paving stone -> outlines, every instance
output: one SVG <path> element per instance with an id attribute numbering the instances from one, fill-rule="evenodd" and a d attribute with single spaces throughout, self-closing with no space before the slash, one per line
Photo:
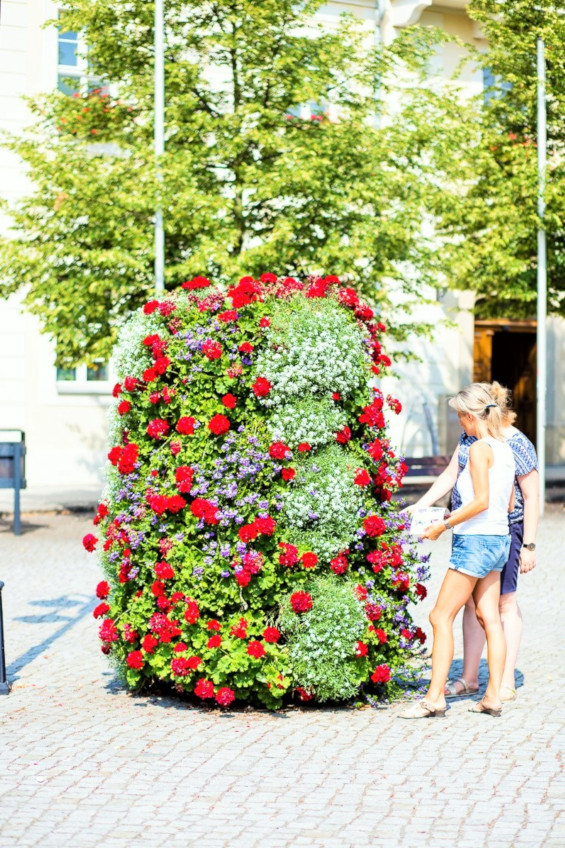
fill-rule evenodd
<path id="1" fill-rule="evenodd" d="M 541 526 L 538 570 L 520 578 L 519 597 L 526 625 L 519 662 L 518 700 L 504 708 L 502 720 L 468 714 L 469 699 L 454 702 L 445 721 L 404 722 L 397 719 L 398 705 L 376 710 L 291 710 L 276 716 L 263 712 L 225 714 L 190 708 L 166 697 L 130 697 L 116 682 L 99 648 L 96 625 L 90 614 L 96 602 L 92 590 L 101 578 L 95 560 L 82 551 L 80 540 L 91 525 L 81 516 L 31 516 L 18 539 L 0 524 L 0 577 L 4 582 L 6 653 L 13 693 L 0 699 L 0 833 L 1 848 L 131 848 L 166 844 L 171 848 L 201 844 L 209 848 L 350 848 L 436 848 L 456 844 L 460 848 L 510 848 L 565 848 L 565 783 L 560 762 L 564 707 L 561 688 L 562 660 L 558 634 L 565 600 L 564 515 L 557 507 L 549 508 Z M 429 598 L 416 610 L 417 622 L 430 632 L 426 617 L 442 579 L 448 556 L 448 540 L 442 539 L 434 548 Z M 455 677 L 461 672 L 460 621 L 456 623 Z M 483 660 L 479 680 L 486 686 L 486 664 Z"/>

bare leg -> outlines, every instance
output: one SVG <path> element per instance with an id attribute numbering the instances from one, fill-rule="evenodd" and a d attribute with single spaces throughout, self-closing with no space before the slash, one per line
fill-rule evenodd
<path id="1" fill-rule="evenodd" d="M 497 709 L 501 707 L 500 689 L 506 657 L 506 644 L 499 611 L 500 587 L 500 573 L 492 570 L 487 576 L 479 580 L 473 593 L 478 617 L 486 631 L 488 665 L 489 669 L 489 680 L 483 700 L 485 705 L 491 708 Z"/>
<path id="2" fill-rule="evenodd" d="M 506 642 L 507 653 L 505 666 L 501 686 L 506 690 L 514 690 L 515 686 L 515 668 L 522 635 L 523 624 L 521 612 L 517 603 L 516 592 L 501 595 L 499 605 L 503 630 Z"/>
<path id="3" fill-rule="evenodd" d="M 464 657 L 463 670 L 461 676 L 470 688 L 478 688 L 478 676 L 480 661 L 485 643 L 485 633 L 476 615 L 475 604 L 472 596 L 464 606 L 462 626 L 463 634 Z M 457 693 L 464 693 L 464 686 L 459 682 L 454 682 L 453 685 Z"/>
<path id="4" fill-rule="evenodd" d="M 432 673 L 430 685 L 424 700 L 436 708 L 442 708 L 445 704 L 444 690 L 453 657 L 454 646 L 453 637 L 453 622 L 455 617 L 470 596 L 478 579 L 448 568 L 436 603 L 430 614 L 430 622 L 433 628 L 434 634 L 432 653 Z"/>

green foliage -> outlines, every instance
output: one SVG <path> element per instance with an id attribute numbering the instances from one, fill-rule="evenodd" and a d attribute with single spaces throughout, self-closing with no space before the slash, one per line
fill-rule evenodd
<path id="1" fill-rule="evenodd" d="M 255 274 L 269 266 L 281 274 L 338 273 L 369 295 L 398 339 L 422 326 L 410 304 L 421 297 L 423 283 L 435 281 L 439 259 L 435 242 L 422 234 L 422 218 L 436 190 L 436 165 L 429 167 L 435 133 L 428 132 L 426 107 L 412 110 L 410 94 L 403 88 L 402 107 L 381 121 L 377 90 L 398 102 L 394 86 L 404 69 L 423 63 L 431 35 L 414 32 L 388 50 L 366 50 L 360 31 L 348 17 L 329 32 L 310 20 L 322 0 L 221 0 L 208 4 L 175 0 L 166 4 L 166 150 L 158 180 L 152 153 L 153 4 L 142 0 L 62 0 L 61 28 L 84 32 L 91 72 L 108 85 L 111 96 L 100 90 L 71 97 L 54 92 L 30 104 L 37 121 L 24 138 L 12 138 L 7 144 L 24 159 L 34 189 L 10 211 L 15 231 L 0 246 L 0 271 L 8 293 L 22 288 L 28 309 L 39 316 L 47 333 L 56 338 L 59 364 L 68 365 L 110 355 L 120 324 L 149 295 L 153 285 L 153 216 L 157 203 L 163 208 L 166 233 L 166 279 L 169 289 L 195 273 L 206 273 L 225 284 L 241 272 Z M 400 294 L 407 304 L 400 320 L 390 302 Z"/>
<path id="2" fill-rule="evenodd" d="M 548 240 L 548 311 L 565 315 L 564 197 L 565 193 L 564 145 L 565 141 L 565 3 L 546 0 L 533 4 L 527 0 L 473 0 L 468 7 L 469 14 L 481 24 L 490 45 L 486 54 L 469 49 L 478 67 L 488 69 L 495 79 L 484 100 L 461 104 L 460 112 L 446 113 L 442 102 L 438 114 L 456 152 L 449 167 L 449 158 L 441 152 L 441 166 L 446 179 L 446 192 L 437 195 L 437 230 L 445 245 L 446 276 L 452 287 L 476 291 L 476 317 L 535 318 L 537 290 L 538 177 L 537 172 L 537 86 L 536 45 L 538 37 L 545 39 L 547 68 L 548 148 L 545 227 Z"/>
<path id="3" fill-rule="evenodd" d="M 365 630 L 366 619 L 362 603 L 354 595 L 351 585 L 340 582 L 337 578 L 327 577 L 312 580 L 308 587 L 313 600 L 313 608 L 300 616 L 291 611 L 290 595 L 282 599 L 279 617 L 281 631 L 285 635 L 295 683 L 309 693 L 315 694 L 319 702 L 347 700 L 356 695 L 362 682 L 366 679 L 369 666 L 367 658 L 355 656 L 355 646 Z"/>

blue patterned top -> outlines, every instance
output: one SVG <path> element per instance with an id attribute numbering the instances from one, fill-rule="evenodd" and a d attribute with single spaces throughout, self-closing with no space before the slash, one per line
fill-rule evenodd
<path id="1" fill-rule="evenodd" d="M 514 483 L 515 499 L 515 508 L 509 515 L 509 524 L 522 522 L 524 517 L 524 499 L 517 479 L 539 468 L 535 447 L 531 442 L 522 432 L 518 431 L 506 441 L 512 450 L 516 466 L 516 475 Z M 477 441 L 476 438 L 463 433 L 459 440 L 458 460 L 459 464 L 458 476 L 468 462 L 470 445 Z M 458 491 L 456 483 L 452 491 L 451 500 L 451 511 L 458 509 L 462 504 L 462 500 Z"/>

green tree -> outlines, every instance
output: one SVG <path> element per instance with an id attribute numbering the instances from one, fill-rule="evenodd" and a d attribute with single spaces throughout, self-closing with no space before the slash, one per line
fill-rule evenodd
<path id="1" fill-rule="evenodd" d="M 548 111 L 548 159 L 545 226 L 548 238 L 548 309 L 554 313 L 565 314 L 565 234 L 563 230 L 565 190 L 565 3 L 538 0 L 473 0 L 468 7 L 469 14 L 481 23 L 489 44 L 488 55 L 475 54 L 476 59 L 491 76 L 492 83 L 483 103 L 469 103 L 466 122 L 450 128 L 457 137 L 458 156 L 448 183 L 450 190 L 438 196 L 438 231 L 444 239 L 449 282 L 456 288 L 472 289 L 477 293 L 476 313 L 478 317 L 500 317 L 513 318 L 536 317 L 537 230 L 540 223 L 537 210 L 537 89 L 536 42 L 540 36 L 546 43 Z"/>
<path id="2" fill-rule="evenodd" d="M 25 137 L 8 143 L 26 161 L 33 192 L 10 210 L 15 231 L 0 244 L 0 270 L 6 294 L 23 288 L 28 309 L 39 316 L 47 333 L 56 338 L 58 363 L 65 366 L 109 355 L 121 321 L 151 293 L 153 284 L 153 215 L 157 201 L 163 207 L 166 232 L 166 283 L 170 288 L 193 274 L 204 274 L 226 284 L 239 274 L 273 270 L 280 274 L 337 273 L 370 296 L 398 339 L 418 325 L 413 305 L 425 282 L 434 282 L 438 272 L 437 242 L 423 236 L 422 219 L 438 184 L 430 149 L 437 141 L 427 122 L 425 101 L 413 102 L 406 91 L 402 109 L 383 120 L 383 102 L 394 100 L 392 81 L 406 64 L 416 68 L 425 54 L 430 35 L 413 34 L 387 50 L 367 50 L 353 20 L 344 18 L 335 31 L 324 31 L 311 21 L 322 0 L 214 0 L 169 0 L 166 4 L 166 153 L 160 164 L 162 179 L 158 180 L 152 153 L 153 3 L 141 0 L 63 0 L 60 27 L 83 32 L 92 75 L 104 81 L 104 87 L 70 97 L 56 91 L 30 102 L 37 121 Z M 400 297 L 404 305 L 402 313 L 392 305 Z"/>

